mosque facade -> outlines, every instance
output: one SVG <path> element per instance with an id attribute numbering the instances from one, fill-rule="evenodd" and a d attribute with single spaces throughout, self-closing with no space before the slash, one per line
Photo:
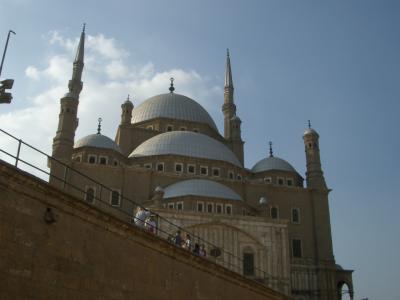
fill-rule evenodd
<path id="1" fill-rule="evenodd" d="M 175 92 L 172 79 L 168 93 L 150 97 L 135 108 L 129 97 L 121 106 L 121 118 L 114 140 L 98 132 L 75 140 L 75 134 L 78 124 L 77 114 L 82 83 L 85 35 L 83 30 L 73 65 L 73 73 L 68 85 L 69 91 L 60 100 L 59 124 L 53 142 L 53 157 L 84 174 L 111 188 L 113 191 L 102 191 L 98 186 L 71 173 L 66 175 L 65 168 L 54 162 L 50 163 L 50 171 L 54 178 L 64 178 L 72 185 L 80 187 L 85 193 L 79 193 L 67 185 L 62 186 L 69 192 L 83 198 L 93 205 L 100 205 L 99 197 L 111 209 L 118 208 L 133 217 L 136 207 L 124 198 L 130 199 L 150 209 L 170 222 L 159 220 L 157 226 L 163 232 L 174 231 L 171 222 L 218 247 L 213 248 L 206 245 L 206 251 L 210 254 L 217 249 L 223 250 L 209 258 L 233 270 L 291 296 L 295 299 L 340 299 L 344 283 L 349 289 L 350 297 L 353 298 L 352 270 L 346 270 L 336 264 L 333 251 L 328 197 L 330 191 L 325 181 L 320 161 L 319 134 L 309 126 L 303 134 L 306 163 L 305 179 L 287 160 L 274 156 L 272 149 L 267 157 L 263 158 L 250 168 L 244 166 L 244 143 L 241 132 L 241 121 L 236 112 L 230 56 L 227 54 L 222 112 L 224 117 L 224 133 L 220 134 L 214 121 L 205 109 L 195 100 Z M 60 185 L 59 181 L 50 179 L 51 184 Z"/>

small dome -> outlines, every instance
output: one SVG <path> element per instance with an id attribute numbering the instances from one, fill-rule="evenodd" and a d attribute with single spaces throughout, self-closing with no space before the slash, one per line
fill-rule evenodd
<path id="1" fill-rule="evenodd" d="M 264 205 L 267 204 L 268 201 L 266 197 L 262 196 L 261 198 L 260 196 L 259 203 L 260 205 Z"/>
<path id="2" fill-rule="evenodd" d="M 304 132 L 303 136 L 310 135 L 314 135 L 318 137 L 319 136 L 317 132 L 312 128 L 307 128 Z"/>
<path id="3" fill-rule="evenodd" d="M 276 157 L 268 157 L 261 160 L 255 164 L 251 170 L 254 174 L 255 173 L 272 170 L 286 171 L 293 172 L 297 172 L 288 162 L 280 158 Z"/>
<path id="4" fill-rule="evenodd" d="M 192 179 L 178 182 L 170 185 L 165 188 L 164 199 L 190 195 L 195 196 L 218 198 L 233 200 L 242 201 L 242 198 L 235 192 L 231 189 L 226 186 L 221 184 L 214 181 L 201 179 Z"/>
<path id="5" fill-rule="evenodd" d="M 148 99 L 132 110 L 132 123 L 137 123 L 158 118 L 167 118 L 188 121 L 208 124 L 211 127 L 217 131 L 217 128 L 213 120 L 206 110 L 197 102 L 185 96 L 174 93 L 168 93 L 155 96 Z"/>
<path id="6" fill-rule="evenodd" d="M 235 155 L 230 149 L 220 142 L 206 135 L 198 133 L 186 131 L 173 131 L 156 135 L 139 145 L 128 157 L 138 157 L 160 155 L 178 155 L 215 160 L 225 161 L 235 165 L 241 167 L 241 164 Z"/>
<path id="7" fill-rule="evenodd" d="M 234 116 L 230 119 L 233 121 L 241 122 L 241 120 L 238 116 Z"/>
<path id="8" fill-rule="evenodd" d="M 129 100 L 126 100 L 122 105 L 122 107 L 126 106 L 134 108 L 132 107 L 134 107 L 133 103 Z"/>
<path id="9" fill-rule="evenodd" d="M 87 147 L 101 148 L 106 149 L 110 149 L 121 153 L 121 151 L 118 145 L 111 139 L 106 136 L 99 134 L 94 134 L 83 137 L 75 143 L 74 148 Z"/>

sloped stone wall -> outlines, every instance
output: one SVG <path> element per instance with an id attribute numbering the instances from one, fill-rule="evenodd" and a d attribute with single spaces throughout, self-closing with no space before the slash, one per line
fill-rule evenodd
<path id="1" fill-rule="evenodd" d="M 156 237 L 93 207 L 48 185 L 48 184 L 5 163 L 0 160 L 0 299 L 186 299 L 288 299 L 287 297 L 243 277 L 207 260 L 177 248 L 160 238 Z"/>

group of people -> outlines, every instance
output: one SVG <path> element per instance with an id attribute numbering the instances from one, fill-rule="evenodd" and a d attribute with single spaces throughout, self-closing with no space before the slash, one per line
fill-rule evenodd
<path id="1" fill-rule="evenodd" d="M 193 254 L 204 257 L 207 255 L 204 244 L 200 245 L 198 242 L 193 244 L 191 239 L 190 234 L 186 234 L 186 239 L 182 238 L 180 229 L 175 234 L 175 236 L 170 236 L 168 239 L 169 241 L 179 247 L 181 247 L 189 251 L 193 252 Z M 144 229 L 154 234 L 157 234 L 157 224 L 155 220 L 155 216 L 148 210 L 140 207 L 138 207 L 136 211 L 135 217 L 133 219 L 135 225 Z"/>
<path id="2" fill-rule="evenodd" d="M 181 247 L 190 251 L 197 255 L 204 257 L 207 255 L 204 244 L 200 245 L 199 243 L 194 243 L 194 246 L 191 239 L 190 234 L 186 234 L 186 238 L 184 239 L 182 238 L 180 230 L 178 230 L 175 235 L 175 236 L 170 238 L 170 242 L 174 243 L 176 246 Z"/>

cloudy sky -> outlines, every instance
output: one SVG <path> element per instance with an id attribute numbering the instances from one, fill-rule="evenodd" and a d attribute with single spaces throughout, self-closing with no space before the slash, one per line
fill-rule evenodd
<path id="1" fill-rule="evenodd" d="M 328 186 L 333 189 L 330 198 L 335 258 L 345 268 L 354 269 L 356 299 L 396 299 L 398 295 L 397 280 L 400 276 L 398 253 L 400 247 L 399 194 L 396 187 L 400 180 L 399 140 L 400 84 L 400 2 L 379 0 L 303 1 L 238 1 L 61 1 L 0 0 L 0 42 L 4 43 L 9 28 L 17 32 L 11 38 L 1 78 L 15 78 L 12 105 L 0 105 L 0 127 L 49 153 L 58 121 L 59 99 L 66 91 L 78 38 L 83 24 L 87 23 L 86 55 L 79 115 L 78 138 L 96 131 L 98 117 L 103 117 L 103 134 L 114 137 L 120 117 L 120 105 L 130 93 L 135 106 L 152 95 L 167 92 L 170 76 L 175 78 L 176 92 L 190 96 L 203 105 L 222 129 L 223 78 L 226 48 L 230 48 L 231 53 L 237 111 L 243 122 L 246 167 L 250 167 L 267 154 L 268 141 L 273 140 L 275 155 L 287 160 L 303 175 L 305 171 L 305 159 L 301 135 L 309 118 L 320 135 L 321 155 Z M 10 140 L 0 136 L 1 147 L 14 152 L 17 147 Z M 24 149 L 27 158 L 37 161 L 37 157 Z"/>

